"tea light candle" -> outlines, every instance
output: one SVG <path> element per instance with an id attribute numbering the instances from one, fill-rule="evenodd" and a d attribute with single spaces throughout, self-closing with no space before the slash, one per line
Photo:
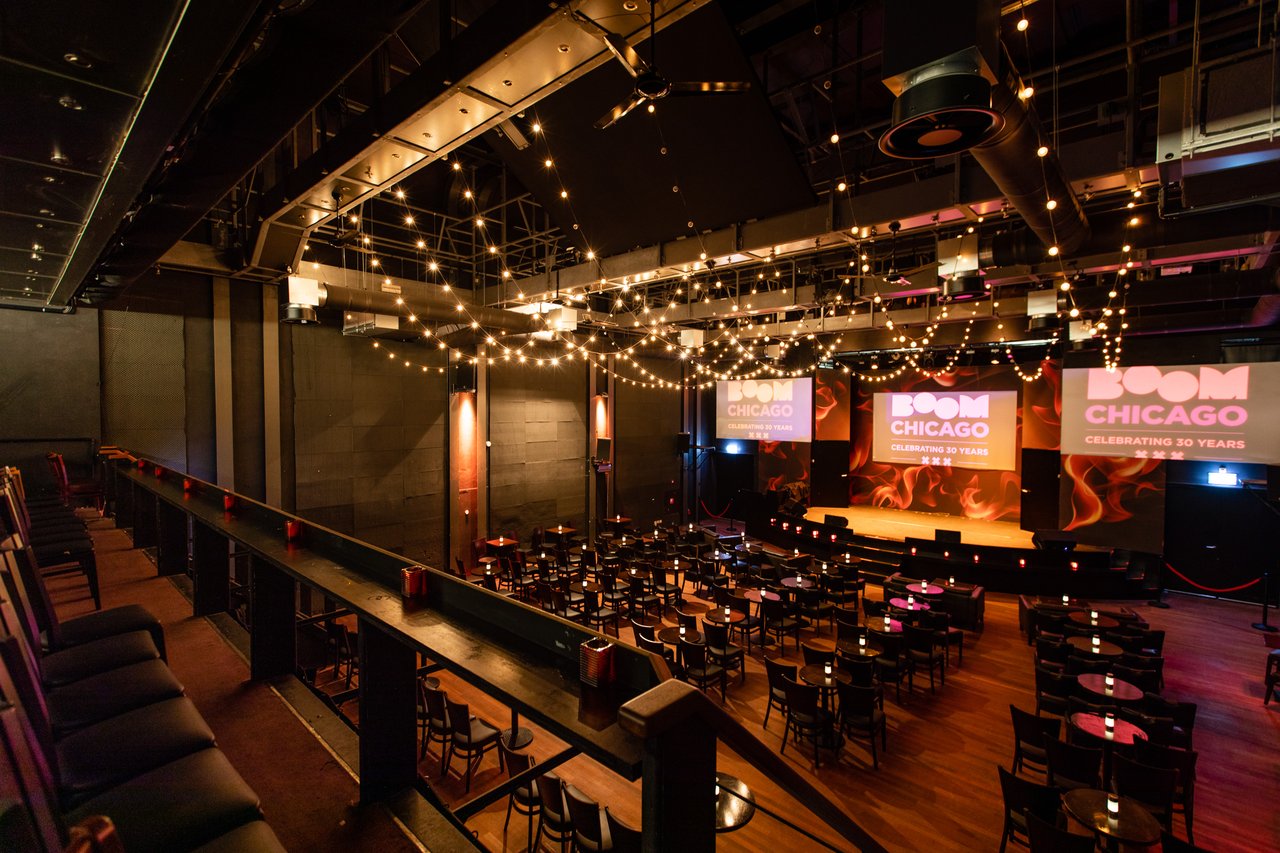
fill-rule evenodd
<path id="1" fill-rule="evenodd" d="M 1020 558 L 1018 562 L 1019 562 L 1019 566 L 1022 568 L 1026 568 L 1026 562 L 1025 558 Z"/>
<path id="2" fill-rule="evenodd" d="M 1101 640 L 1099 636 L 1095 635 L 1091 638 L 1091 642 L 1095 649 L 1100 646 Z"/>
<path id="3" fill-rule="evenodd" d="M 866 644 L 866 637 L 861 635 L 858 639 L 858 643 L 860 648 L 865 648 Z"/>
<path id="4" fill-rule="evenodd" d="M 948 581 L 948 585 L 954 586 L 956 582 L 954 576 L 950 576 Z"/>
<path id="5" fill-rule="evenodd" d="M 731 607 L 727 605 L 724 608 L 724 615 L 727 620 L 731 616 Z"/>
<path id="6" fill-rule="evenodd" d="M 1108 733 L 1114 733 L 1115 725 L 1115 718 L 1113 714 L 1107 713 L 1104 719 L 1104 724 L 1105 728 Z"/>
<path id="7" fill-rule="evenodd" d="M 682 625 L 679 628 L 679 635 L 683 638 L 686 634 L 686 627 Z"/>
<path id="8" fill-rule="evenodd" d="M 884 624 L 885 629 L 888 630 L 891 626 L 891 619 L 889 615 L 885 615 L 883 618 Z"/>
<path id="9" fill-rule="evenodd" d="M 799 557 L 800 553 L 797 547 L 793 553 L 795 557 Z"/>
<path id="10" fill-rule="evenodd" d="M 1090 620 L 1097 620 L 1099 616 L 1098 611 L 1094 610 L 1090 610 Z"/>
<path id="11" fill-rule="evenodd" d="M 832 673 L 832 665 L 829 663 L 824 663 L 824 676 L 830 677 Z"/>
<path id="12" fill-rule="evenodd" d="M 1069 604 L 1069 595 L 1064 594 L 1062 597 L 1062 603 L 1065 605 Z"/>
<path id="13" fill-rule="evenodd" d="M 828 565 L 825 561 L 824 563 L 823 561 L 821 569 L 822 573 L 826 573 L 828 569 Z"/>
<path id="14" fill-rule="evenodd" d="M 851 560 L 851 556 L 850 552 L 846 552 L 845 554 L 845 558 L 846 562 L 850 562 Z"/>
<path id="15" fill-rule="evenodd" d="M 503 536 L 501 534 L 499 537 L 499 543 L 500 545 L 503 544 L 504 540 Z"/>
<path id="16" fill-rule="evenodd" d="M 558 525 L 557 528 L 558 532 L 560 532 L 563 530 L 563 526 L 562 525 Z"/>
<path id="17" fill-rule="evenodd" d="M 911 549 L 911 553 L 914 557 L 917 553 L 917 548 L 913 546 Z"/>
<path id="18" fill-rule="evenodd" d="M 975 553 L 973 556 L 973 562 L 978 563 L 980 559 L 979 555 Z"/>
<path id="19" fill-rule="evenodd" d="M 621 519 L 621 515 L 619 514 L 617 515 L 616 516 L 616 521 L 620 523 Z"/>
<path id="20" fill-rule="evenodd" d="M 949 559 L 950 553 L 949 555 L 949 551 L 944 551 L 944 557 L 945 559 Z"/>
<path id="21" fill-rule="evenodd" d="M 1119 803 L 1118 796 L 1108 793 L 1106 806 L 1109 818 L 1113 818 L 1118 815 L 1119 807 Z"/>
<path id="22" fill-rule="evenodd" d="M 673 562 L 674 567 L 678 569 L 679 567 L 679 559 L 680 558 L 676 557 Z"/>
<path id="23" fill-rule="evenodd" d="M 540 557 L 541 559 L 545 559 L 546 555 L 545 556 L 545 551 L 541 551 L 543 552 L 540 552 Z"/>
<path id="24" fill-rule="evenodd" d="M 1114 687 L 1115 680 L 1112 673 L 1109 672 L 1104 675 L 1104 682 L 1107 688 L 1111 688 Z"/>
<path id="25" fill-rule="evenodd" d="M 907 597 L 907 602 L 909 607 L 914 606 L 914 595 L 910 594 Z"/>

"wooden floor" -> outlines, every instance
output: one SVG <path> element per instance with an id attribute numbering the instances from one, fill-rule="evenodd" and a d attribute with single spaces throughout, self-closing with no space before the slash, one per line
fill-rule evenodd
<path id="1" fill-rule="evenodd" d="M 888 693 L 889 743 L 877 772 L 863 743 L 849 743 L 836 761 L 814 770 L 809 749 L 787 746 L 785 757 L 846 806 L 848 813 L 890 850 L 981 851 L 999 847 L 1001 804 L 996 765 L 1009 766 L 1013 744 L 1008 705 L 1034 709 L 1032 654 L 1017 629 L 1016 603 L 1011 596 L 989 595 L 985 633 L 967 637 L 964 666 L 951 668 L 946 685 L 931 696 L 926 685 L 898 705 Z M 1265 646 L 1261 635 L 1249 627 L 1257 614 L 1246 606 L 1172 595 L 1170 610 L 1136 606 L 1155 628 L 1167 629 L 1167 696 L 1200 704 L 1194 742 L 1201 755 L 1195 826 L 1197 843 L 1212 850 L 1280 850 L 1280 706 L 1263 707 L 1261 699 Z M 634 824 L 639 822 L 639 789 L 584 757 L 563 764 L 561 775 Z M 762 730 L 766 680 L 758 650 L 750 662 L 745 685 L 730 684 L 728 707 L 773 748 L 780 748 L 783 724 L 776 712 Z M 811 841 L 759 812 L 747 828 L 719 838 L 719 849 L 765 851 L 819 849 Z M 745 779 L 765 807 L 825 836 L 817 820 L 722 746 L 719 769 Z M 468 824 L 490 850 L 525 850 L 527 825 L 513 814 L 510 830 L 503 835 L 504 804 L 472 818 Z M 456 769 L 440 781 L 435 745 L 420 768 L 448 802 L 465 800 Z M 472 697 L 473 712 L 501 725 L 507 710 L 446 676 L 444 687 Z M 495 754 L 485 757 L 473 782 L 472 794 L 501 779 Z M 537 759 L 555 754 L 563 744 L 539 730 L 529 750 Z M 1185 837 L 1180 817 L 1174 823 L 1178 836 Z M 793 646 L 787 646 L 787 658 L 799 660 Z M 829 644 L 828 634 L 817 634 L 815 642 Z M 839 849 L 850 849 L 839 839 L 829 838 Z"/>
<path id="2" fill-rule="evenodd" d="M 936 696 L 920 685 L 899 706 L 888 693 L 889 743 L 876 772 L 862 743 L 850 743 L 836 760 L 814 770 L 808 749 L 788 746 L 784 757 L 845 805 L 850 815 L 890 850 L 995 850 L 999 844 L 1001 804 L 995 765 L 1008 766 L 1013 749 L 1008 704 L 1033 709 L 1031 651 L 1017 631 L 1016 603 L 1011 596 L 989 594 L 985 633 L 967 638 L 963 667 L 953 667 Z M 1265 647 L 1262 635 L 1248 627 L 1258 616 L 1253 607 L 1170 595 L 1171 609 L 1137 608 L 1154 627 L 1166 629 L 1167 695 L 1201 705 L 1194 739 L 1200 754 L 1196 839 L 1211 850 L 1278 850 L 1280 841 L 1280 704 L 1265 709 L 1261 701 Z M 581 756 L 562 766 L 560 774 L 634 825 L 639 822 L 639 788 Z M 783 725 L 777 713 L 762 730 L 766 681 L 758 649 L 742 686 L 731 681 L 727 706 L 771 747 L 780 747 Z M 817 849 L 814 843 L 760 812 L 746 828 L 718 839 L 724 850 L 792 851 Z M 816 819 L 722 747 L 719 769 L 744 778 L 763 806 L 813 830 L 821 831 Z M 503 832 L 505 801 L 470 819 L 469 826 L 489 850 L 524 850 L 527 826 L 515 815 L 508 833 Z M 441 680 L 449 693 L 470 700 L 473 712 L 503 727 L 510 711 L 446 674 Z M 155 583 L 154 568 L 138 551 L 121 551 L 104 568 L 127 563 L 131 578 L 152 574 L 150 582 L 131 581 L 124 590 L 145 603 Z M 420 766 L 442 798 L 453 804 L 465 799 L 458 760 L 447 779 L 438 779 L 437 745 Z M 501 780 L 495 752 L 485 756 L 472 783 L 472 796 Z M 540 760 L 557 753 L 564 745 L 538 730 L 529 751 Z M 181 675 L 194 694 L 211 690 L 200 679 L 217 678 L 191 665 Z M 343 850 L 388 849 L 384 840 L 347 835 Z M 829 644 L 829 634 L 811 635 L 818 644 Z M 786 657 L 799 660 L 793 645 L 786 646 Z M 236 701 L 220 689 L 218 703 Z M 706 609 L 693 598 L 686 609 Z M 335 823 L 351 818 L 339 808 Z M 831 839 L 841 850 L 850 848 L 839 839 Z M 293 797 L 309 796 L 297 788 Z M 272 811 L 290 807 L 278 802 Z"/>
<path id="3" fill-rule="evenodd" d="M 965 518 L 941 513 L 929 513 L 864 506 L 850 507 L 811 507 L 806 513 L 806 518 L 813 521 L 823 521 L 825 515 L 837 515 L 848 519 L 850 529 L 859 534 L 875 536 L 901 541 L 908 537 L 933 539 L 938 528 L 960 531 L 964 543 L 989 546 L 1032 548 L 1031 532 L 1022 530 L 1016 523 Z"/>

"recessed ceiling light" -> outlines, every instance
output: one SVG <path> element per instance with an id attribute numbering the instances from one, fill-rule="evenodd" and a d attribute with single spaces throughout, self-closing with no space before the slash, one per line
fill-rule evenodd
<path id="1" fill-rule="evenodd" d="M 71 158 L 60 152 L 54 152 L 50 157 L 50 161 L 56 165 L 63 166 L 70 165 L 71 162 Z"/>
<path id="2" fill-rule="evenodd" d="M 78 53 L 74 52 L 68 52 L 64 54 L 64 61 L 75 67 L 87 70 L 93 68 L 93 62 L 89 59 Z"/>
<path id="3" fill-rule="evenodd" d="M 623 3 L 623 8 L 625 11 L 632 12 L 637 11 L 638 7 L 638 3 L 633 0 L 626 0 L 628 1 Z"/>
<path id="4" fill-rule="evenodd" d="M 69 95 L 62 95 L 57 102 L 64 108 L 76 111 L 80 111 L 84 108 L 81 103 L 73 97 Z"/>

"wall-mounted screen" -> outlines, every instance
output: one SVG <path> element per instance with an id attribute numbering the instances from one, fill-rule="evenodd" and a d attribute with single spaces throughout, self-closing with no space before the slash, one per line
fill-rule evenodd
<path id="1" fill-rule="evenodd" d="M 910 465 L 937 465 L 973 469 L 1016 470 L 1017 391 L 968 392 L 877 393 L 873 395 L 873 461 Z"/>
<path id="2" fill-rule="evenodd" d="M 718 382 L 716 390 L 716 438 L 731 439 L 810 442 L 812 434 L 813 383 L 811 378 L 790 378 L 786 379 L 731 380 Z"/>
<path id="3" fill-rule="evenodd" d="M 1067 369 L 1063 371 L 1062 450 L 1066 454 L 1178 460 L 1235 461 L 1280 464 L 1280 429 L 1275 428 L 1280 416 L 1280 362 L 1231 365 L 1129 366 L 1108 370 L 1104 368 Z"/>

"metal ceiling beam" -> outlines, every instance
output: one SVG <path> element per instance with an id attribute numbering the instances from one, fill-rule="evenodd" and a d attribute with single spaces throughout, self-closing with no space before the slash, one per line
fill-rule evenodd
<path id="1" fill-rule="evenodd" d="M 105 259 L 104 269 L 128 282 L 136 279 L 200 221 L 296 124 L 298 119 L 320 103 L 403 24 L 427 0 L 363 0 L 358 6 L 347 0 L 317 0 L 293 15 L 274 18 L 266 43 L 253 60 L 238 69 L 224 98 L 203 118 L 203 128 L 159 180 L 154 195 L 123 230 L 119 248 Z"/>
<path id="2" fill-rule="evenodd" d="M 252 265 L 280 269 L 299 264 L 302 244 L 313 230 L 340 214 L 391 188 L 420 169 L 449 155 L 452 151 L 522 112 L 548 95 L 612 59 L 602 42 L 573 22 L 568 5 L 530 3 L 526 0 L 501 0 L 387 94 L 378 105 L 357 118 L 265 195 L 260 213 L 264 220 L 252 256 Z M 623 36 L 639 39 L 648 32 L 645 17 L 625 11 L 619 0 L 585 0 L 575 10 L 595 20 L 607 20 L 612 28 L 622 26 Z M 668 0 L 657 3 L 656 30 L 663 30 L 711 0 Z"/>
<path id="3" fill-rule="evenodd" d="M 77 236 L 72 252 L 46 302 L 50 306 L 67 306 L 109 242 L 129 206 L 133 204 L 172 140 L 241 39 L 276 4 L 259 0 L 229 0 L 217 3 L 188 3 L 158 61 L 158 65 L 119 148 L 82 231 Z"/>

